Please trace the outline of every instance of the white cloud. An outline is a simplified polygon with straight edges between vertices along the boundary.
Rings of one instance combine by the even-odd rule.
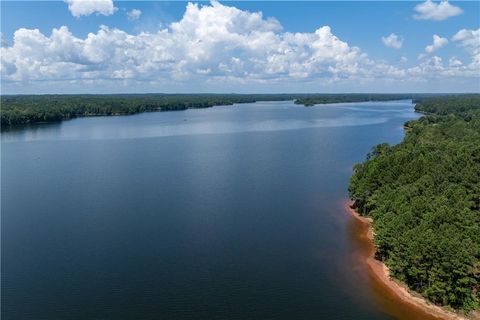
[[[430,54],[442,47],[448,44],[448,39],[444,38],[441,37],[435,34],[434,36],[433,34],[433,41],[432,45],[429,45],[425,47],[425,52],[429,54]]]
[[[63,0],[68,4],[68,8],[72,15],[76,17],[92,15],[93,13],[105,15],[111,15],[118,9],[114,7],[112,0]]]
[[[382,42],[383,42],[385,46],[397,49],[401,48],[404,40],[403,37],[400,37],[393,33],[390,34],[390,35],[386,37],[382,37]]]
[[[8,45],[6,40],[5,40],[4,36],[2,32],[0,32],[0,46],[3,47]]]
[[[131,21],[139,19],[142,13],[142,11],[138,9],[132,9],[131,11],[127,12],[128,21],[129,20]]]
[[[422,78],[426,80],[434,78],[444,78],[455,77],[471,79],[476,79],[478,84],[479,73],[478,72],[478,68],[471,64],[467,65],[463,63],[458,59],[454,57],[450,58],[447,65],[444,63],[442,58],[437,56],[433,56],[426,59],[421,63],[417,66],[408,69],[407,71],[410,76]],[[474,81],[470,81],[474,83]]]
[[[458,67],[463,65],[463,64],[460,60],[455,57],[451,57],[449,60],[449,66],[452,67]]]
[[[414,9],[417,13],[413,15],[414,18],[424,20],[444,20],[450,17],[456,16],[462,14],[463,10],[456,6],[452,5],[447,1],[443,1],[436,3],[430,0],[428,0],[420,4],[416,5]]]
[[[480,28],[476,30],[471,30],[463,29],[459,31],[453,36],[451,40],[458,43],[467,50],[467,52],[471,55],[472,63],[472,67],[477,68],[480,74]]]
[[[451,40],[455,41],[460,42],[465,46],[467,47],[478,48],[480,47],[480,28],[476,30],[472,30],[462,29],[455,34],[452,38]]]
[[[97,33],[89,33],[85,39],[74,37],[66,26],[54,30],[49,38],[38,30],[20,29],[14,33],[14,44],[2,51],[2,64],[15,66],[7,69],[17,71],[4,76],[13,80],[36,79],[62,79],[62,77],[86,79],[104,78],[119,79],[137,79],[150,80],[158,78],[180,80],[191,79],[208,73],[209,77],[247,79],[254,81],[264,81],[288,77],[303,79],[317,76],[332,78],[344,78],[366,71],[359,66],[369,61],[359,48],[350,46],[336,37],[328,26],[321,27],[313,33],[294,33],[282,32],[282,27],[276,19],[266,18],[259,12],[248,12],[212,1],[211,5],[201,7],[195,4],[188,4],[183,18],[179,21],[171,24],[169,28],[152,33],[129,34],[124,31],[103,26]],[[63,69],[68,64],[68,74]]]
[[[96,33],[90,33],[84,38],[75,37],[66,26],[54,29],[50,35],[45,35],[37,29],[19,29],[14,33],[13,45],[1,47],[1,81],[23,89],[25,83],[53,83],[76,86],[99,84],[103,87],[108,83],[134,84],[143,88],[148,86],[160,91],[169,86],[191,88],[191,84],[199,84],[211,91],[220,86],[229,86],[237,91],[243,86],[257,87],[262,84],[270,88],[277,84],[302,88],[307,84],[316,89],[319,85],[350,84],[356,86],[374,81],[404,81],[410,83],[414,80],[443,76],[472,76],[473,65],[465,64],[460,67],[455,62],[455,73],[436,56],[413,68],[400,68],[382,61],[374,61],[358,47],[352,46],[336,37],[329,26],[323,26],[312,32],[285,33],[277,19],[263,17],[262,13],[244,11],[212,1],[210,5],[201,6],[189,3],[182,18],[168,27],[154,32],[144,32],[134,35],[119,29],[102,26]],[[470,48],[470,29],[453,37],[466,48]]]

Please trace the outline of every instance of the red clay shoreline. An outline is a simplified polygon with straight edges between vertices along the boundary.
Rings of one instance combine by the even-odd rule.
[[[366,240],[369,244],[368,254],[365,257],[365,262],[371,274],[372,278],[378,282],[390,295],[400,302],[432,318],[442,320],[453,320],[480,319],[480,315],[477,313],[466,316],[431,303],[419,295],[410,291],[405,285],[390,277],[388,267],[380,261],[374,258],[375,246],[373,242],[374,236],[374,232],[371,218],[363,217],[358,214],[352,206],[352,202],[347,199],[344,203],[346,211],[355,219],[366,227],[359,236],[359,239]]]

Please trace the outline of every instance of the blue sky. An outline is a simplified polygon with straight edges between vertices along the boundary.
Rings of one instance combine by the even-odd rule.
[[[418,8],[424,2],[398,1],[328,1],[286,2],[232,1],[217,3],[201,2],[187,10],[187,2],[115,1],[99,9],[85,9],[82,2],[76,9],[61,1],[1,1],[2,60],[2,93],[153,92],[478,92],[480,67],[480,1],[448,2],[442,9],[439,2],[432,2],[421,13]],[[388,46],[381,39],[396,34],[397,44]],[[434,34],[441,40],[428,51],[426,47],[433,44]],[[89,33],[96,35],[94,43],[86,43]],[[179,28],[172,30],[171,24],[179,22]],[[62,30],[55,36],[51,35],[53,29]],[[314,32],[326,26],[319,34]],[[254,15],[261,11],[261,18]]]

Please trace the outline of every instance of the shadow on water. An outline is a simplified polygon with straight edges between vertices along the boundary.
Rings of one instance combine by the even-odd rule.
[[[5,128],[2,127],[1,132],[2,141],[14,140],[16,139],[22,141],[32,141],[37,140],[41,137],[47,134],[51,136],[59,135],[62,129],[63,124],[74,119],[65,119],[65,120],[56,122],[42,123],[37,123],[18,126],[7,127]]]

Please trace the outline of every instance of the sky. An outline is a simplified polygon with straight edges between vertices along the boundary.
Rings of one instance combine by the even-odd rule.
[[[57,93],[145,93],[149,92],[180,93],[329,93],[352,92],[386,93],[409,92],[480,92],[480,2],[476,1],[310,1],[229,1],[219,2],[76,0],[54,1],[5,1],[1,0],[1,94]]]

